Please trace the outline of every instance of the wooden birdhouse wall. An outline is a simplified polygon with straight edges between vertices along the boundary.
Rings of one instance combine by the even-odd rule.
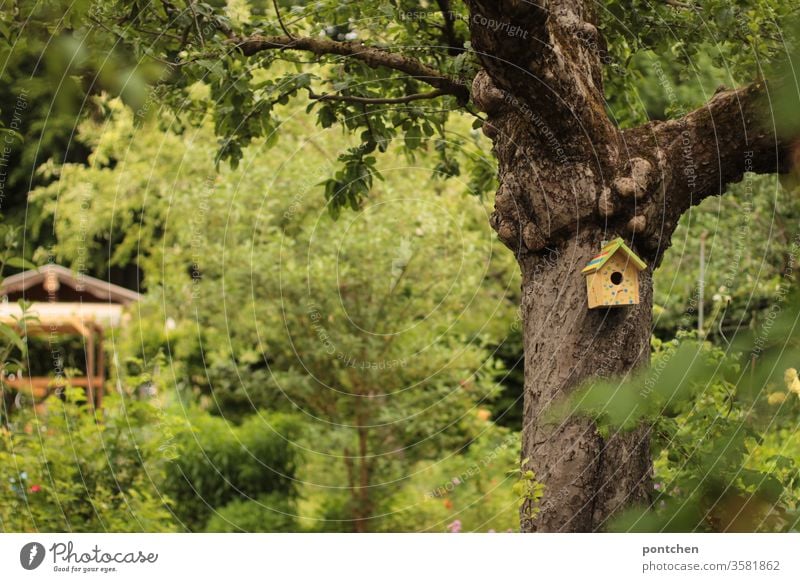
[[[600,270],[586,276],[589,308],[604,306],[621,306],[639,304],[639,275],[638,270],[631,260],[624,254],[620,252],[611,257]]]

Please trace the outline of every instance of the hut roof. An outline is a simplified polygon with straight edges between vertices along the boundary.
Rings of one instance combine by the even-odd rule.
[[[142,298],[139,293],[97,278],[81,274],[76,275],[73,271],[60,265],[48,264],[37,269],[25,271],[6,278],[0,285],[0,295],[10,298],[22,298],[34,301],[97,303],[107,303],[127,305]]]

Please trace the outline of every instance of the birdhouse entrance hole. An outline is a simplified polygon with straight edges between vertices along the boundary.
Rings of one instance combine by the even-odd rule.
[[[615,285],[619,285],[622,283],[623,279],[623,274],[620,272],[616,271],[611,274],[610,278],[611,282]]]

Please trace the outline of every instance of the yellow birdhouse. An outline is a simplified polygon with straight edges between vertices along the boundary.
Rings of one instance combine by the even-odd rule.
[[[639,272],[646,269],[647,265],[625,244],[622,238],[617,238],[604,246],[599,254],[590,261],[582,271],[586,278],[588,301],[589,309],[600,307],[618,307],[639,304]]]

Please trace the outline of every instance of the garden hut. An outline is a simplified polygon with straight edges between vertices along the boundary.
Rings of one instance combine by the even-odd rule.
[[[40,268],[23,272],[6,278],[0,286],[0,321],[15,327],[24,326],[27,337],[46,336],[47,342],[52,344],[60,338],[75,336],[82,338],[83,352],[81,359],[85,364],[83,376],[64,378],[63,355],[57,350],[49,350],[48,376],[14,375],[4,376],[0,385],[30,396],[37,403],[53,391],[67,384],[85,389],[88,402],[97,408],[102,406],[105,376],[103,341],[106,330],[119,326],[123,321],[123,308],[141,298],[138,293],[99,279],[79,274],[59,265],[49,264]],[[20,324],[23,313],[18,300],[31,303],[25,313],[33,317]]]

